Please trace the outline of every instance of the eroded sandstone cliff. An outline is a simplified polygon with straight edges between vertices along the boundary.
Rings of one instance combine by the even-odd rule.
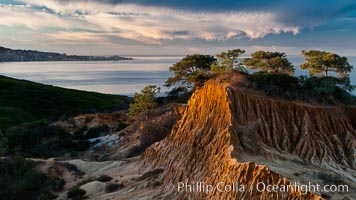
[[[195,192],[177,191],[175,187],[168,191],[163,188],[161,198],[188,199],[322,199],[319,195],[312,193],[303,194],[300,190],[291,190],[287,192],[258,192],[255,187],[257,183],[262,182],[273,185],[287,185],[293,183],[280,174],[271,170],[267,166],[252,162],[239,162],[239,156],[245,153],[266,155],[272,151],[288,154],[301,158],[304,162],[327,169],[344,167],[352,171],[356,168],[356,147],[355,132],[350,119],[345,113],[343,109],[333,106],[319,106],[267,97],[262,94],[239,87],[234,87],[221,81],[211,80],[195,92],[190,100],[181,120],[175,126],[170,134],[163,140],[151,146],[146,152],[143,159],[145,164],[158,168],[164,168],[163,179],[164,184],[171,184],[175,185],[179,182],[186,182],[191,184],[202,182],[206,185],[216,185],[221,182],[225,184],[237,183],[252,188],[243,191],[221,192],[217,190],[209,192]]]

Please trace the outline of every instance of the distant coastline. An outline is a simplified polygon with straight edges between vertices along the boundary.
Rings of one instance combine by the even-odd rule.
[[[133,58],[124,57],[116,55],[112,56],[86,56],[70,55],[58,53],[50,52],[44,52],[33,50],[14,50],[9,48],[1,47],[0,45],[0,62],[28,62],[51,61],[112,61],[129,60],[133,60]]]

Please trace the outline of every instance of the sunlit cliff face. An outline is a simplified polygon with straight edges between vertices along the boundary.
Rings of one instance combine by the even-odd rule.
[[[216,185],[220,182],[227,183],[237,183],[243,185],[255,185],[259,182],[263,182],[280,185],[288,185],[290,182],[280,174],[259,163],[250,162],[251,156],[260,156],[267,160],[271,158],[278,159],[279,152],[291,158],[299,158],[312,165],[320,167],[326,170],[337,169],[341,166],[350,170],[355,169],[354,149],[356,144],[355,131],[343,109],[335,106],[326,107],[271,98],[247,89],[231,86],[225,82],[208,81],[203,87],[197,90],[189,101],[186,109],[181,119],[175,126],[166,139],[152,145],[145,153],[145,164],[151,164],[155,167],[165,168],[165,184],[174,184],[186,180],[191,183],[202,181],[206,184]],[[190,197],[200,199],[322,199],[318,195],[311,193],[304,194],[298,190],[285,193],[256,192],[254,189],[242,192],[235,191],[228,193],[213,192],[209,193],[173,193],[178,200]],[[247,163],[240,160],[246,155]]]

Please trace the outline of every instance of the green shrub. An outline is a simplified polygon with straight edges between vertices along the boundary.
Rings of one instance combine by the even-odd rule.
[[[167,91],[167,96],[168,100],[174,100],[176,102],[182,103],[186,103],[192,94],[192,91],[187,88],[183,86],[179,86],[172,88],[168,93]]]
[[[322,180],[324,184],[329,184],[344,185],[348,185],[338,176],[333,174],[323,173],[325,172],[321,172],[317,174],[317,178],[321,179]]]
[[[279,87],[285,90],[293,88],[298,88],[298,84],[299,84],[298,78],[291,76],[287,74],[281,73],[271,73],[261,72],[257,72],[252,75],[252,77],[255,83],[257,83],[258,86],[262,87],[265,85],[274,85]]]
[[[42,121],[40,122],[32,123],[11,128],[6,131],[3,138],[6,138],[6,143],[5,145],[8,155],[14,154],[26,157],[40,157],[45,158],[63,155],[63,154],[75,151],[83,151],[90,147],[92,144],[85,139],[75,137],[75,136],[68,133],[63,129],[59,127],[53,126],[49,126],[46,122]]]
[[[131,147],[130,148],[128,151],[127,158],[135,157],[136,156],[141,155],[144,151],[145,149],[140,145],[135,145]]]
[[[354,86],[350,84],[350,80],[348,78],[326,77],[317,77],[311,76],[313,77],[300,77],[300,83],[304,92],[310,96],[319,98],[319,100],[324,101],[331,101],[336,100],[346,104],[355,104],[355,97],[348,92],[353,90]]]
[[[141,131],[140,142],[141,147],[145,149],[148,147],[152,144],[165,138],[167,134],[168,134],[170,130],[161,125],[156,124],[151,122],[147,122],[149,123],[146,123]]]
[[[57,197],[51,193],[53,191],[59,191],[63,189],[64,181],[60,179],[56,178],[51,178],[40,172],[36,170],[36,163],[32,161],[27,160],[20,158],[16,158],[12,159],[0,159],[0,195],[1,199],[21,200],[25,199],[29,200],[46,199],[53,199]]]
[[[258,72],[253,74],[250,77],[250,81],[254,83],[256,88],[257,89],[265,91],[268,95],[282,97],[290,99],[297,98],[300,94],[300,87],[298,78],[288,75],[289,74],[275,73]]]
[[[86,191],[82,189],[81,189],[77,186],[76,186],[72,188],[67,192],[67,197],[73,200],[78,200],[85,199],[85,197]]]
[[[296,77],[286,74],[274,73],[258,72],[248,76],[252,86],[255,89],[264,91],[267,95],[272,96],[280,97],[289,99],[314,100],[321,102],[334,103],[336,101],[347,104],[356,104],[355,97],[348,92],[353,90],[354,86],[350,84],[350,80],[346,77],[342,78],[332,77],[316,77],[314,76],[310,77],[304,76]]]
[[[8,140],[6,136],[1,130],[0,128],[0,156],[5,155],[7,153],[8,149],[7,144]]]
[[[88,177],[90,178],[87,178],[79,182],[76,186],[79,187],[86,184],[94,181],[95,179],[92,177]]]
[[[118,190],[123,188],[125,186],[121,183],[122,184],[112,183],[108,183],[110,184],[106,185],[105,189],[105,193],[109,193],[114,192]]]
[[[103,182],[108,182],[112,180],[113,178],[109,176],[105,175],[103,175],[99,176],[97,179],[96,177],[96,181]]]
[[[323,78],[315,77],[311,77],[309,78],[305,78],[301,79],[304,90],[305,89],[315,95],[333,95],[337,87],[335,78],[331,77],[321,77]]]
[[[99,137],[104,133],[109,131],[109,127],[106,125],[101,125],[103,126],[89,128],[89,129],[86,134],[85,137],[85,138],[89,139],[90,138],[95,138]]]

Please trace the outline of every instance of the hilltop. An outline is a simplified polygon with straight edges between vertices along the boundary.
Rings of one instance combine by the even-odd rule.
[[[42,61],[109,61],[128,60],[132,60],[132,58],[128,58],[115,55],[116,56],[86,56],[70,55],[51,52],[44,52],[32,50],[15,50],[3,47],[0,46],[0,62],[19,62]]]

